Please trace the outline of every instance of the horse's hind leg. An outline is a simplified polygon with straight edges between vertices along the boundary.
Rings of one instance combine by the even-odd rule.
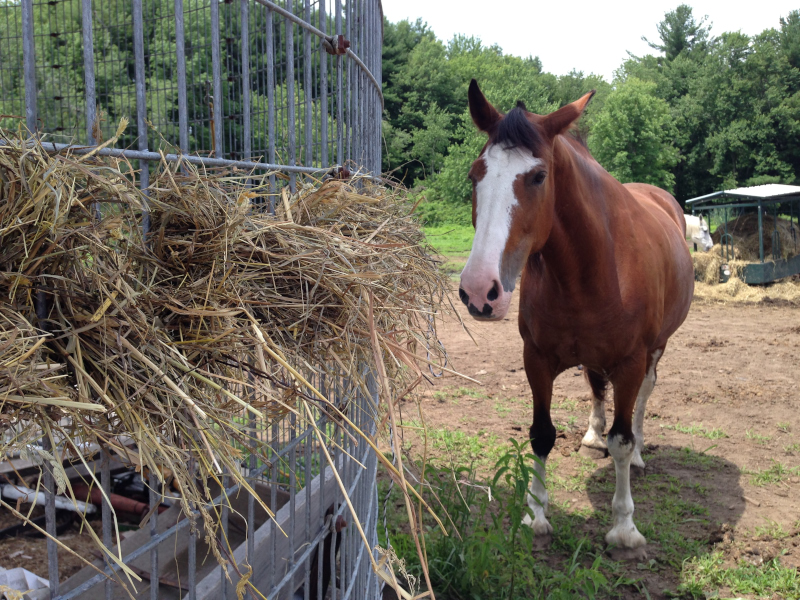
[[[630,466],[636,446],[636,441],[633,430],[633,413],[638,393],[642,386],[648,365],[647,354],[643,351],[640,356],[634,357],[624,365],[617,368],[611,378],[614,388],[615,411],[613,424],[609,432],[607,441],[609,453],[614,460],[616,475],[616,488],[612,503],[612,512],[613,526],[605,538],[607,543],[613,547],[610,552],[613,559],[643,559],[645,555],[644,548],[647,542],[637,529],[633,521],[634,506],[630,485]]]
[[[631,464],[641,468],[645,467],[641,454],[644,449],[644,441],[643,424],[647,402],[655,386],[657,378],[657,365],[660,358],[663,353],[663,347],[652,352],[649,357],[645,376],[637,395],[633,421],[633,429],[636,442]]]
[[[589,420],[589,425],[586,433],[582,440],[582,445],[591,448],[599,450],[606,451],[608,446],[603,438],[606,422],[605,415],[605,396],[608,381],[604,376],[596,372],[590,370],[584,366],[584,376],[590,387],[592,392],[592,408]]]

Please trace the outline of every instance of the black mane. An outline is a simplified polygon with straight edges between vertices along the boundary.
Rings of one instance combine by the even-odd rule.
[[[544,141],[538,131],[527,118],[524,105],[520,102],[499,121],[493,134],[491,141],[496,144],[500,144],[504,149],[523,148],[529,150],[534,156],[540,156],[544,146]]]

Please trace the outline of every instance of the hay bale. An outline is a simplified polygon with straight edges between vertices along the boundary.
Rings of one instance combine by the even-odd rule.
[[[419,380],[426,350],[433,362],[444,358],[436,341],[435,319],[448,301],[449,287],[401,190],[381,187],[361,177],[346,181],[306,181],[294,195],[281,197],[277,218],[252,209],[269,198],[269,174],[208,174],[188,165],[162,164],[152,170],[149,198],[141,195],[121,160],[49,154],[39,143],[0,130],[0,315],[0,339],[26,340],[13,352],[22,353],[33,338],[42,340],[34,365],[59,365],[60,384],[14,383],[0,372],[0,385],[27,401],[2,404],[1,429],[32,423],[29,431],[79,443],[105,445],[124,454],[119,439],[135,439],[140,464],[163,479],[166,472],[179,484],[184,511],[198,505],[209,535],[214,536],[217,520],[207,488],[195,485],[224,471],[249,490],[240,468],[243,449],[269,460],[268,436],[252,436],[241,416],[252,412],[273,423],[292,411],[305,424],[309,405],[344,419],[348,402],[335,405],[301,375],[310,371],[317,377],[345,372],[355,388],[367,391],[366,372],[357,365],[375,366],[370,332],[376,332],[390,388],[381,393],[398,395]],[[44,298],[47,317],[38,320],[34,298]],[[20,447],[14,441],[0,447],[0,460]],[[145,240],[141,226],[147,208],[151,229]],[[95,203],[102,205],[104,219],[95,220]],[[62,393],[73,403],[53,405]],[[374,297],[374,320],[365,308]]]
[[[733,245],[739,256],[743,260],[751,261],[760,260],[758,225],[758,215],[750,213],[742,215],[719,226],[711,236],[714,243],[719,245],[722,235],[727,231],[733,237]],[[791,234],[792,225],[788,220],[778,218],[777,227],[780,243],[780,257],[785,259],[796,255],[800,250],[800,229],[795,225],[795,237]],[[771,216],[764,216],[762,220],[764,240],[764,255],[766,259],[772,258],[773,234],[776,230],[775,219]]]

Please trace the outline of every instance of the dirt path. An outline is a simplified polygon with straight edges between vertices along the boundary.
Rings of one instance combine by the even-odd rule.
[[[790,306],[695,303],[683,327],[673,337],[659,366],[659,379],[648,405],[645,429],[647,471],[634,475],[633,488],[637,523],[656,511],[660,496],[646,493],[646,477],[655,474],[679,482],[679,500],[694,503],[703,514],[701,519],[688,518],[677,524],[683,535],[718,543],[727,565],[735,565],[742,557],[757,565],[782,553],[782,565],[800,567],[800,513],[797,500],[800,486],[800,309]],[[453,319],[440,332],[454,368],[483,382],[480,386],[446,375],[423,393],[422,404],[436,454],[460,453],[455,460],[473,460],[490,469],[493,449],[509,439],[526,440],[532,412],[530,392],[522,364],[522,343],[517,330],[516,307],[501,323],[478,323],[463,313],[477,345]],[[613,485],[600,489],[585,482],[606,478],[613,484],[613,465],[610,458],[588,461],[576,453],[587,423],[590,406],[587,387],[579,370],[573,369],[559,376],[554,386],[553,419],[560,433],[548,464],[551,504],[558,511],[609,510]],[[652,590],[674,585],[677,575],[674,571],[651,575]],[[606,531],[589,517],[585,525],[599,540]],[[613,417],[613,402],[607,402],[607,422],[609,427]],[[648,550],[658,558],[659,548]]]

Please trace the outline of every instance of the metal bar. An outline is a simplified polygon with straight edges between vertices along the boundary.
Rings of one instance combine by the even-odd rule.
[[[321,142],[321,146],[320,167],[328,167],[328,69],[328,54],[319,48],[320,64],[320,98],[321,132],[320,136]],[[320,27],[324,36],[327,26],[326,0],[320,0],[319,7],[319,17]]]
[[[44,473],[44,486],[46,501],[45,505],[46,531],[49,536],[47,540],[48,572],[49,586],[51,597],[58,595],[59,581],[59,575],[57,545],[55,541],[57,534],[56,528],[55,497],[56,493],[55,482],[51,464],[45,460],[43,467]],[[57,461],[57,450],[52,447],[49,437],[45,435],[42,444],[43,450],[52,452]]]
[[[337,80],[337,162],[340,166],[344,163],[343,148],[343,131],[344,127],[343,96],[343,87],[342,56],[338,54],[336,58]],[[335,0],[335,33],[340,36],[342,31],[341,14],[342,9],[341,0]]]
[[[223,125],[221,68],[220,45],[219,0],[211,0],[210,9],[211,40],[212,50],[213,107],[214,131],[214,149],[216,158],[222,158],[223,154]]]
[[[104,500],[101,507],[102,531],[102,537],[104,546],[110,550],[112,547],[112,520],[113,518],[110,503],[106,500],[110,498],[111,488],[110,456],[104,447],[102,451],[101,474],[101,486],[105,496]],[[113,596],[114,583],[112,579],[107,579],[104,583],[105,600],[110,600]],[[106,557],[105,561],[107,564],[108,560]]]
[[[305,120],[305,143],[304,154],[302,162],[305,166],[314,166],[314,161],[312,141],[313,117],[312,109],[313,103],[313,89],[311,67],[312,69],[311,48],[311,32],[306,28],[304,28],[303,42],[304,78]],[[311,19],[311,0],[305,0],[305,18],[308,23]]]
[[[229,514],[230,512],[229,499],[226,495],[222,500],[220,514],[220,537],[218,541],[223,548],[232,555],[232,549],[228,546],[229,534]],[[220,566],[221,572],[221,598],[227,600],[228,596],[228,578],[226,575],[227,565]],[[226,474],[223,478],[223,488],[229,487],[230,482],[230,476]]]
[[[250,0],[241,0],[241,31],[242,41],[241,43],[242,83],[243,125],[243,158],[250,161],[251,155],[251,128],[250,63],[249,12],[249,8]]]
[[[297,173],[314,174],[324,170],[321,168],[317,168],[266,163],[250,161],[242,161],[194,156],[190,155],[166,154],[163,158],[169,162],[185,161],[189,163],[211,167],[227,167],[243,169],[248,169],[284,171],[293,171]],[[160,161],[163,157],[157,152],[108,148],[104,148],[95,154],[102,156],[107,156],[146,161]],[[43,146],[47,151],[59,152],[68,151],[77,155],[87,154],[93,150],[94,146],[76,146],[68,144],[46,142]]]
[[[296,126],[295,103],[295,83],[294,79],[295,75],[294,64],[294,39],[293,20],[287,19],[284,24],[285,28],[286,75],[287,104],[288,126],[288,145],[289,165],[293,167],[296,163]],[[294,174],[290,172],[290,188],[293,193],[295,191],[296,181]],[[287,6],[290,12],[294,10],[294,0],[287,0]]]
[[[21,11],[23,46],[23,70],[25,86],[26,124],[30,133],[37,131],[37,92],[35,62],[35,49],[33,19],[33,0],[21,0]]]
[[[158,512],[157,507],[160,503],[159,493],[155,490],[159,483],[158,479],[155,473],[151,471],[148,478],[149,482],[149,502],[151,510],[150,523],[150,540],[152,541],[158,534],[157,526]],[[150,600],[158,600],[159,592],[158,545],[152,545],[150,552],[150,572],[151,576],[150,583]]]
[[[186,73],[185,40],[185,29],[183,0],[174,0],[175,29],[176,43],[176,66],[178,93],[179,131],[179,145],[181,152],[188,153],[189,149],[188,118],[188,107]]]
[[[268,159],[269,163],[275,163],[275,101],[274,97],[275,91],[274,68],[274,38],[273,12],[271,8],[267,12],[266,26],[267,62],[267,86],[268,108]],[[270,199],[269,213],[275,214],[276,186],[276,180],[273,174],[270,177],[270,190],[273,195]]]
[[[197,527],[196,522],[191,525],[188,546],[188,579],[189,591],[187,595],[187,600],[196,600],[196,571]],[[185,520],[190,523],[195,520],[193,517]],[[194,510],[194,505],[191,506]]]
[[[146,95],[145,82],[146,78],[144,56],[143,23],[142,0],[132,0],[135,68],[135,83],[137,118],[137,130],[139,151],[146,152],[148,148],[146,116]],[[149,163],[144,161],[140,163],[140,188],[146,195],[146,190],[149,186]],[[142,217],[142,228],[145,238],[149,231],[150,221],[149,210],[145,204]]]
[[[82,16],[82,32],[83,50],[86,114],[86,138],[89,144],[98,143],[93,134],[93,129],[96,119],[96,97],[94,63],[92,16],[92,0],[81,0]]]
[[[763,202],[759,201],[758,206],[758,216],[759,238],[759,250],[760,262],[763,263],[764,261],[764,251],[763,228],[762,218],[763,208],[762,203]]]

